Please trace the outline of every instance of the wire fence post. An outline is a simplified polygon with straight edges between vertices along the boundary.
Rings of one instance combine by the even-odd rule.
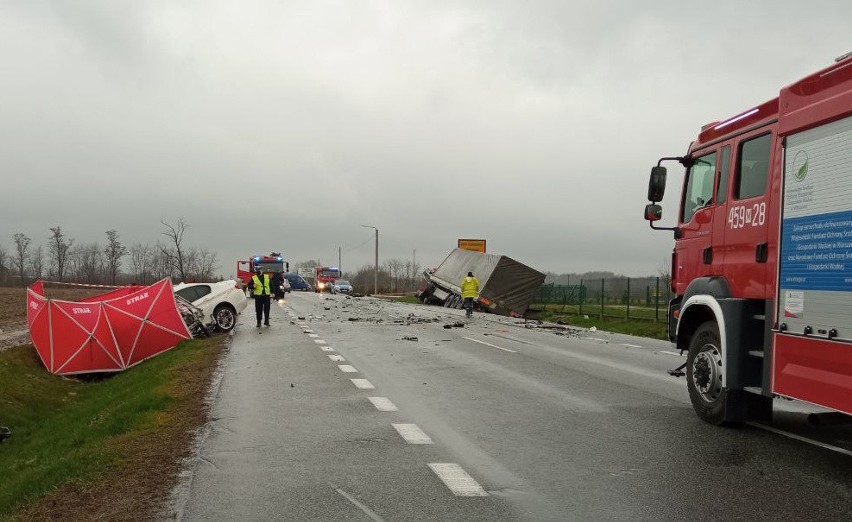
[[[605,288],[604,283],[605,279],[601,277],[601,282],[600,303],[600,314],[601,320],[604,316],[604,294]]]
[[[659,303],[660,283],[660,279],[658,276],[656,279],[655,303],[655,321],[659,323]]]
[[[583,306],[585,297],[584,284],[583,279],[581,279],[580,282],[580,286],[579,307],[579,315],[582,316],[583,314]]]
[[[626,317],[630,319],[630,301],[631,297],[630,282],[630,277],[628,277],[627,280],[627,296],[626,313]]]

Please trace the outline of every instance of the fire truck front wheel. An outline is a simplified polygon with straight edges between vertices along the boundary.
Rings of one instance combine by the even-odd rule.
[[[690,341],[687,363],[687,379],[689,395],[694,409],[699,417],[710,424],[719,425],[724,423],[726,403],[728,399],[724,379],[724,364],[718,327],[715,321],[706,321],[697,328]]]

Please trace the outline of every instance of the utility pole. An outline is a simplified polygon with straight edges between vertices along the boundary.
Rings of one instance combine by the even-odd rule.
[[[379,234],[379,230],[376,226],[362,225],[360,226],[367,228],[371,228],[375,230],[375,257],[374,280],[374,295],[378,295],[378,267],[379,269],[378,260],[378,250]]]
[[[343,276],[341,261],[342,251],[341,247],[338,247],[338,269],[341,279]]]

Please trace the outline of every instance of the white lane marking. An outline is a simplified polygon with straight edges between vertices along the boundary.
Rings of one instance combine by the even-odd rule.
[[[317,339],[312,340],[317,344],[327,344],[325,340]]]
[[[610,342],[606,339],[599,338],[593,337],[585,337],[585,339],[590,340],[592,340],[606,343]]]
[[[375,406],[377,410],[382,411],[398,411],[398,409],[388,398],[384,397],[368,397],[371,403]]]
[[[478,340],[469,337],[465,337],[463,338],[480,344],[481,344],[501,350],[512,353],[517,353],[517,351],[501,347],[482,341]]]
[[[332,361],[341,362],[345,361],[345,358],[339,355],[335,354],[331,355],[328,355],[328,356]]]
[[[365,379],[356,379],[352,378],[354,379],[350,379],[353,383],[358,389],[375,389],[375,387],[369,380]]]
[[[825,449],[839,453],[848,456],[852,456],[852,451],[808,438],[775,428],[754,422],[747,422],[748,425],[757,428],[761,429],[783,436],[819,447]]]
[[[451,491],[455,496],[472,497],[477,497],[488,496],[488,493],[466,472],[458,464],[452,463],[429,463],[428,465],[433,471]]]
[[[335,491],[361,510],[363,512],[372,520],[376,522],[383,522],[383,519],[365,505],[343,490],[337,487],[332,484],[329,484]]]
[[[310,333],[307,335],[311,338],[316,338],[320,337],[319,334],[314,333]]]
[[[335,350],[332,347],[328,346],[320,346],[321,350],[327,352],[331,352]]]
[[[427,435],[415,424],[391,424],[407,443],[412,444],[433,444],[432,439]]]
[[[632,344],[626,343],[624,343],[621,345],[630,348],[640,348],[643,346],[639,345]]]
[[[342,372],[347,373],[356,373],[359,371],[351,365],[338,365],[338,367]]]
[[[659,353],[662,353],[676,356],[680,357],[682,356],[686,356],[686,354],[681,354],[680,352],[668,351],[659,351]]]

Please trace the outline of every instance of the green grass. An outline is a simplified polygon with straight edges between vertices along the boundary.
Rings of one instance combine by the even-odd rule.
[[[536,319],[587,328],[594,326],[600,330],[638,336],[667,340],[668,336],[667,324],[663,322],[657,322],[645,319],[607,316],[600,317],[599,308],[597,313],[591,311],[586,315],[577,315],[569,313],[563,314],[548,307],[543,310],[528,310],[527,317]]]
[[[86,483],[95,481],[121,467],[122,455],[120,442],[137,432],[154,429],[167,413],[175,400],[168,390],[170,382],[183,366],[191,366],[205,348],[215,349],[216,338],[183,342],[174,349],[117,375],[86,380],[68,379],[48,374],[31,346],[21,346],[0,353],[0,424],[12,429],[12,437],[0,445],[0,520],[37,501],[49,492],[69,483]]]

